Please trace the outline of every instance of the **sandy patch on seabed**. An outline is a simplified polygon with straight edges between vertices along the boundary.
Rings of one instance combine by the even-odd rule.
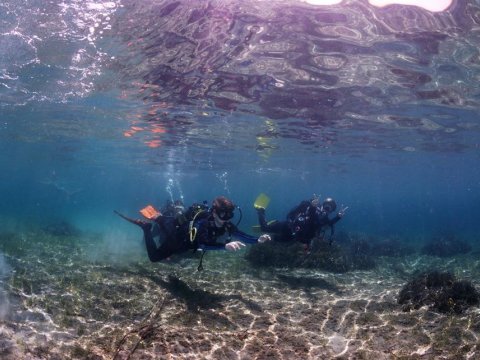
[[[21,239],[15,239],[16,253],[12,246],[1,249],[12,271],[9,277],[1,280],[1,289],[8,294],[8,311],[0,322],[0,358],[5,359],[262,359],[321,359],[328,358],[377,359],[405,358],[439,359],[479,358],[480,313],[477,307],[462,315],[442,315],[425,309],[404,313],[396,302],[397,295],[411,273],[421,267],[454,271],[459,278],[475,279],[480,267],[474,255],[447,261],[427,257],[391,258],[379,259],[377,268],[373,271],[334,274],[308,270],[254,269],[238,254],[219,252],[205,256],[203,273],[195,271],[199,261],[194,258],[180,260],[175,263],[150,264],[142,257],[112,264],[107,256],[89,260],[92,248],[98,249],[98,239],[63,239],[31,237],[27,234]]]

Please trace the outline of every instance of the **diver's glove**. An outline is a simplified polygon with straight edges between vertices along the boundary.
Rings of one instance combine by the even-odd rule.
[[[311,200],[311,202],[310,200],[312,206],[317,207],[320,205],[320,198],[317,194],[313,194],[313,196]]]
[[[343,208],[343,204],[342,207],[337,214],[338,217],[342,218],[345,214],[346,211],[349,207],[348,206],[344,207]]]
[[[271,236],[267,234],[263,234],[257,239],[258,243],[264,243],[272,240]]]
[[[231,242],[230,242],[225,245],[225,249],[229,251],[236,251],[241,249],[241,248],[246,246],[245,244],[239,241],[233,241]]]

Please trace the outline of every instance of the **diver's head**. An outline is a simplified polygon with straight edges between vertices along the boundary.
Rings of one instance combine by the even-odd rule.
[[[325,212],[330,213],[336,210],[336,202],[331,198],[326,198],[322,204],[322,208]]]
[[[233,218],[234,214],[235,206],[232,201],[227,198],[223,196],[218,196],[220,197],[215,198],[212,205],[212,211],[213,215],[223,222],[227,221]]]
[[[174,209],[178,212],[183,212],[184,210],[184,206],[183,201],[178,199],[179,200],[175,200],[175,202],[173,204]]]

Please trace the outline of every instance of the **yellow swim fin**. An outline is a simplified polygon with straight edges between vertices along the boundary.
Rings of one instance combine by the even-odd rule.
[[[262,193],[260,193],[257,197],[254,203],[254,207],[257,208],[262,208],[266,209],[268,207],[270,200],[270,199],[266,194]]]

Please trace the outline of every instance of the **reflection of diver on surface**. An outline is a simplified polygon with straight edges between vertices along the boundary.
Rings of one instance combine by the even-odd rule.
[[[310,200],[303,201],[288,213],[285,221],[276,221],[266,222],[265,206],[256,202],[254,206],[257,211],[260,228],[263,232],[273,233],[273,241],[284,242],[297,241],[309,246],[311,241],[317,237],[324,238],[324,228],[329,226],[330,230],[329,242],[332,243],[334,232],[334,226],[344,215],[348,207],[342,208],[332,219],[328,216],[336,210],[336,202],[331,198],[326,198],[319,207],[319,198],[315,196]]]
[[[167,258],[174,254],[184,253],[188,250],[226,250],[233,251],[240,250],[247,243],[253,243],[262,242],[269,239],[269,235],[262,235],[258,239],[241,231],[230,221],[234,216],[235,205],[227,198],[221,196],[214,199],[211,209],[205,204],[193,204],[187,211],[179,213],[180,203],[172,208],[177,212],[169,216],[163,214],[150,205],[140,211],[149,221],[132,219],[114,211],[120,216],[126,220],[142,228],[146,247],[149,258],[152,262],[157,262]],[[198,270],[203,269],[201,261]]]

